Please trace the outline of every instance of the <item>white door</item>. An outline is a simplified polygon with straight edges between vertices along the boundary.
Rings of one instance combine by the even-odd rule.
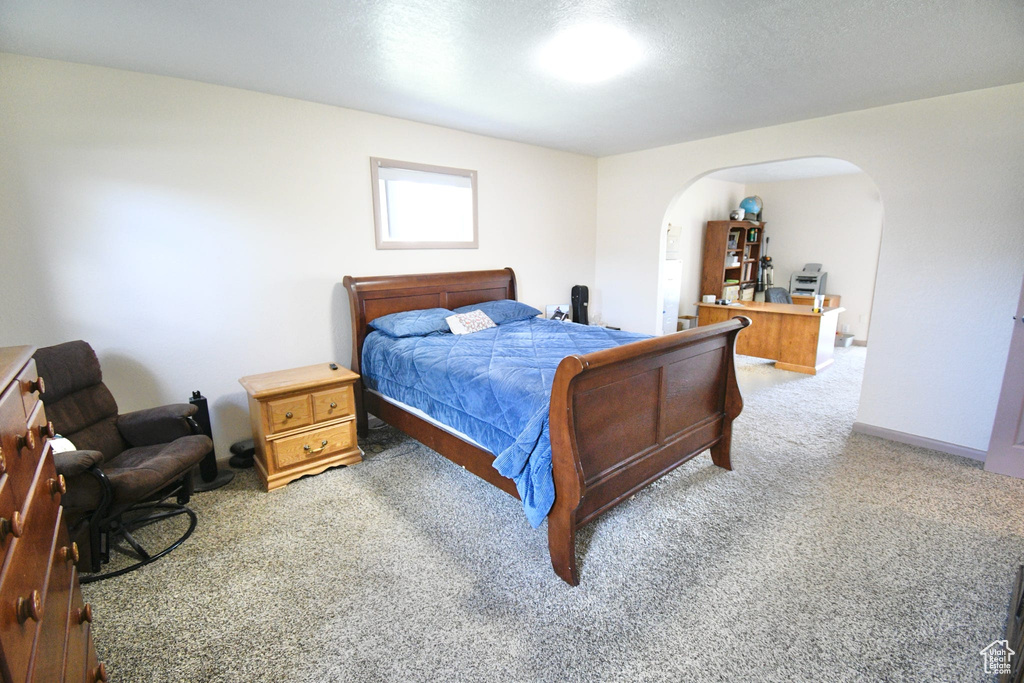
[[[682,280],[682,260],[665,260],[663,264],[663,285],[662,330],[663,334],[670,334],[676,332],[677,328],[681,286]]]
[[[1024,286],[1021,295],[1014,320],[1008,359],[990,443],[985,463],[985,470],[1017,477],[1024,478]]]

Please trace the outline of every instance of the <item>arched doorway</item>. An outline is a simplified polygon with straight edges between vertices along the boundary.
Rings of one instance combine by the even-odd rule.
[[[801,271],[805,263],[820,263],[828,274],[827,289],[841,298],[840,331],[851,335],[852,342],[866,346],[870,327],[870,315],[884,215],[879,191],[875,182],[854,163],[829,157],[809,157],[712,170],[698,176],[679,191],[666,208],[661,227],[658,260],[660,274],[657,306],[663,313],[662,320],[672,317],[671,302],[678,299],[677,316],[693,315],[702,293],[699,289],[705,224],[711,220],[725,220],[745,195],[758,194],[764,202],[765,252],[772,257],[775,286],[789,288],[792,273]],[[673,296],[672,287],[679,286],[678,298]],[[678,285],[673,282],[678,271]]]

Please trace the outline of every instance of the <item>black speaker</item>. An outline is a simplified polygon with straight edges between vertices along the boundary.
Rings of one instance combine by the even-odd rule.
[[[219,471],[216,458],[215,449],[211,449],[210,453],[200,462],[198,476],[194,477],[194,491],[199,492],[209,491],[220,487],[230,482],[234,476],[234,472],[228,471]],[[212,428],[207,399],[197,390],[192,393],[189,402],[197,407],[194,419],[201,432],[212,439]]]
[[[589,291],[587,286],[581,285],[572,286],[571,294],[572,316],[572,320],[580,324],[589,325],[588,313],[589,299]]]

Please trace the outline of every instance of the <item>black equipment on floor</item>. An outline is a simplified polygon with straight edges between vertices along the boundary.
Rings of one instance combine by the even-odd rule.
[[[580,324],[589,325],[588,315],[589,297],[589,291],[587,286],[581,285],[572,286],[571,294],[572,316],[572,320]]]
[[[244,469],[254,467],[254,454],[255,448],[253,439],[247,439],[235,443],[230,448],[231,453],[233,454],[229,461],[230,466],[237,469]]]
[[[228,470],[218,471],[215,449],[213,447],[200,463],[199,470],[199,475],[194,481],[194,492],[204,492],[219,488],[229,483],[234,477],[234,472]],[[203,396],[199,390],[194,390],[188,402],[198,408],[193,418],[199,426],[201,432],[212,439],[213,437],[207,399]]]

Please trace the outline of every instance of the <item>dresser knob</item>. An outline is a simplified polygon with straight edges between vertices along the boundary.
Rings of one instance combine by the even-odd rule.
[[[0,474],[6,473],[6,463],[2,449],[0,446]]]
[[[24,382],[24,388],[27,393],[45,393],[45,383],[42,377],[38,377],[37,379]]]
[[[39,427],[40,437],[45,440],[47,438],[53,439],[56,434],[54,426],[51,420],[46,423],[46,424]]]
[[[23,532],[24,528],[23,520],[20,511],[14,511],[10,520],[4,518],[0,518],[0,539],[5,539],[8,534],[12,535],[16,538],[20,538]]]
[[[78,610],[78,618],[77,620],[79,624],[88,623],[92,623],[93,619],[91,604],[86,603],[83,607]]]
[[[289,411],[290,412],[286,412],[285,416],[287,419],[291,419],[293,417],[293,413]]]
[[[71,546],[65,546],[61,548],[61,553],[62,559],[66,562],[70,560],[73,564],[79,562],[79,550],[76,542],[72,542]]]
[[[16,609],[19,623],[23,623],[29,619],[40,622],[42,610],[41,597],[38,590],[33,590],[28,597],[18,597],[16,605]]]
[[[107,673],[104,662],[100,662],[94,671],[92,672],[93,676],[93,681],[104,683],[108,683]]]
[[[48,479],[48,484],[51,495],[61,494],[62,495],[66,493],[66,482],[64,477],[61,473],[56,479]]]
[[[16,440],[16,447],[19,451],[23,449],[34,450],[36,445],[35,431],[30,429],[22,436],[18,436]]]
[[[337,408],[337,406],[336,402],[331,402],[330,404],[330,408],[333,409]]]

